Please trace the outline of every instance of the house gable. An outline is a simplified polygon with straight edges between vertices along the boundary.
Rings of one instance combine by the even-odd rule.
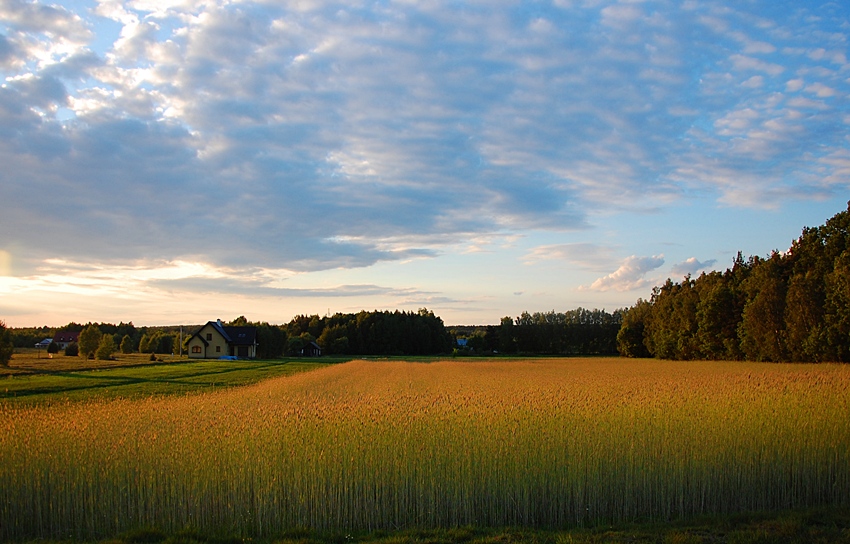
[[[215,322],[209,322],[197,332],[191,336],[187,343],[188,355],[191,358],[215,358],[230,354],[228,340]]]

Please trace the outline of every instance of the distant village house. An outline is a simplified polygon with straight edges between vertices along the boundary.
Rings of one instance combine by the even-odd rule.
[[[60,331],[55,334],[52,341],[57,344],[59,348],[63,350],[67,348],[69,344],[78,342],[79,332],[64,331]]]
[[[197,332],[191,336],[187,343],[189,358],[205,359],[226,357],[255,358],[257,351],[257,328],[250,326],[225,326],[218,320],[209,322]]]

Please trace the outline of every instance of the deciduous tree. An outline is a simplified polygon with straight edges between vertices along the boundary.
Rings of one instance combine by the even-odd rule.
[[[12,357],[14,351],[14,347],[11,339],[11,335],[4,321],[0,320],[0,366],[7,367]]]
[[[115,346],[113,336],[110,334],[103,334],[97,348],[95,355],[98,360],[107,360],[111,359],[113,354],[115,351]]]
[[[80,332],[78,339],[79,356],[85,359],[93,357],[98,348],[103,335],[97,326],[93,324],[90,324]]]
[[[120,345],[120,349],[121,353],[125,354],[129,354],[133,352],[133,345],[132,338],[128,335],[124,335],[121,341]]]
[[[628,309],[623,317],[623,321],[620,329],[617,335],[617,347],[620,354],[625,357],[637,358],[640,357],[648,357],[651,355],[644,341],[646,324],[650,317],[652,310],[652,306],[650,302],[639,298],[635,305]]]
[[[785,337],[785,321],[784,316],[787,285],[782,258],[778,252],[774,252],[770,258],[759,262],[745,283],[748,301],[743,311],[739,334],[742,350],[749,360],[777,362],[787,360]]]

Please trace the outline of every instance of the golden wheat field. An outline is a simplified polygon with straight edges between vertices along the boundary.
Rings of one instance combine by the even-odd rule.
[[[298,527],[320,529],[385,529],[471,525],[557,527],[639,520],[669,520],[704,514],[850,504],[850,366],[576,359],[511,362],[352,362],[223,392],[141,400],[118,400],[35,407],[0,406],[0,539],[63,538],[100,538],[138,527],[158,527],[169,531],[193,526],[211,532],[260,537]]]

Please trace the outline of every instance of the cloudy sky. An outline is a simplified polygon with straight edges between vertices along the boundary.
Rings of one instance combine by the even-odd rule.
[[[282,324],[298,314],[430,308],[448,324],[488,324],[523,312],[629,306],[665,279],[729,267],[737,252],[756,256],[787,248],[805,226],[816,226],[846,208],[850,194],[850,62],[850,7],[844,2],[760,0],[333,1],[146,0],[0,1],[0,318],[12,326],[61,325],[71,321],[132,321],[138,325],[197,323],[240,316]]]

